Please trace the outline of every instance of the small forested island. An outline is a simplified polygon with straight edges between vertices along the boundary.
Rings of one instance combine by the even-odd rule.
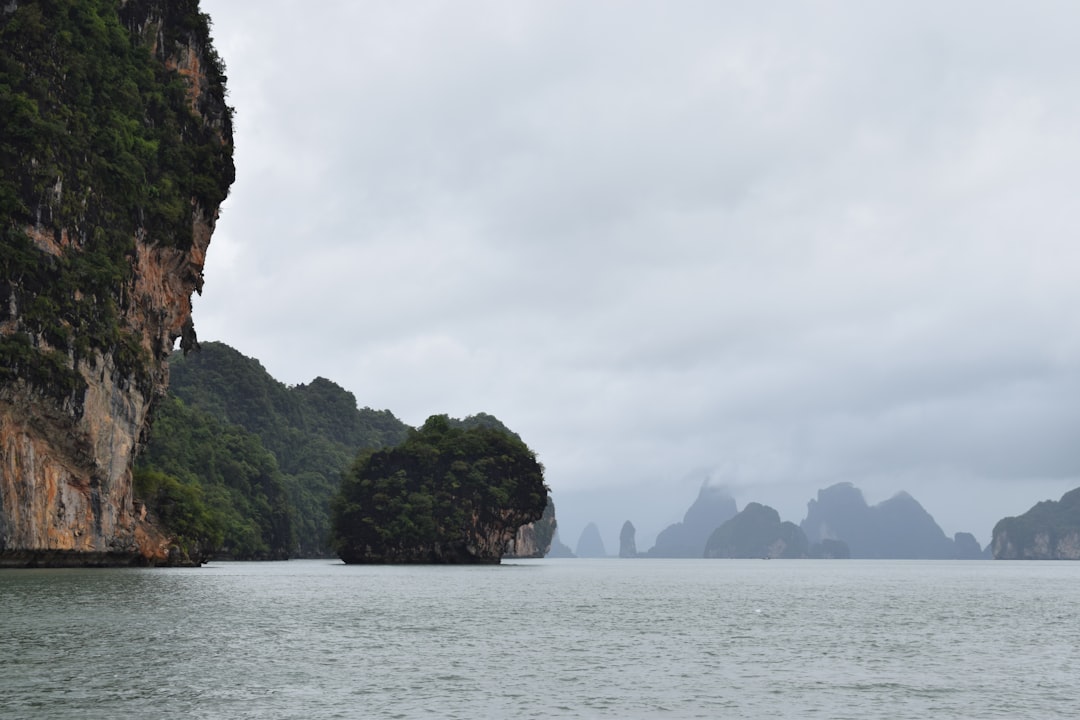
[[[511,434],[490,426],[456,427],[446,415],[435,415],[398,446],[362,454],[345,478],[333,506],[334,543],[339,556],[348,564],[421,563],[496,564],[521,526],[541,519],[548,501],[542,466],[523,441]]]

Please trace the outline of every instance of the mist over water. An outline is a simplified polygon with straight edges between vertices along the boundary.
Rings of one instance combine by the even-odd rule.
[[[663,718],[767,717],[890,718],[961,717],[1043,718],[1072,716],[1080,695],[1074,683],[1080,672],[1080,564],[1028,562],[617,560],[522,560],[494,567],[360,567],[321,561],[216,564],[193,570],[31,570],[0,573],[0,717],[14,718],[496,718],[500,717]]]

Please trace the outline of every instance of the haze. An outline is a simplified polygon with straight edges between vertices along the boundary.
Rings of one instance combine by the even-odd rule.
[[[204,0],[236,113],[236,181],[211,246],[194,320],[201,339],[228,342],[290,385],[326,376],[355,393],[361,405],[389,409],[412,426],[434,413],[495,415],[520,434],[545,464],[565,543],[572,546],[587,521],[596,520],[612,553],[623,520],[634,521],[640,551],[687,509],[704,480],[729,487],[740,507],[758,500],[798,524],[817,488],[850,480],[874,503],[907,489],[949,533],[969,530],[985,545],[995,522],[1080,484],[1077,235],[1080,105],[1079,5],[1062,2],[330,2]]]

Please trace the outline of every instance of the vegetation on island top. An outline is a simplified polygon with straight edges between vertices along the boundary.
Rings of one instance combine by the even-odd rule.
[[[455,563],[499,562],[506,541],[524,524],[541,519],[547,503],[547,489],[544,483],[543,468],[533,453],[518,437],[482,423],[467,428],[454,424],[444,415],[432,416],[399,446],[363,453],[344,480],[332,508],[336,550],[347,563]]]
[[[148,243],[185,249],[192,243],[195,204],[212,211],[219,206],[233,180],[230,111],[224,102],[225,68],[210,44],[208,18],[199,12],[197,0],[157,3],[133,0],[121,6],[114,0],[44,0],[14,4],[0,12],[0,223],[0,296],[11,299],[7,319],[15,323],[14,331],[0,335],[0,385],[23,379],[58,400],[78,395],[84,384],[74,367],[97,350],[112,357],[119,371],[149,389],[148,359],[137,337],[124,327],[122,316],[133,300],[124,290],[131,286],[136,236]],[[208,86],[202,96],[217,99],[214,117],[192,112],[186,80],[163,59],[179,43],[193,43],[202,49]],[[60,249],[58,255],[43,250],[27,233],[31,231],[49,234]],[[157,13],[168,31],[160,37],[149,17]]]
[[[405,438],[409,428],[389,412],[357,407],[355,396],[327,379],[317,378],[309,384],[289,387],[274,379],[259,362],[222,343],[205,342],[199,352],[172,354],[170,394],[157,408],[147,444],[137,460],[136,495],[179,540],[179,545],[191,558],[228,557],[242,558],[331,557],[329,505],[344,473],[360,451],[394,445]],[[147,485],[147,473],[165,474],[172,482]],[[276,510],[283,505],[287,512],[284,520]],[[176,484],[191,489],[181,496]]]
[[[137,461],[135,492],[159,523],[175,537],[178,550],[196,563],[214,557],[249,559],[333,556],[331,503],[351,465],[374,453],[412,441],[410,454],[430,433],[412,430],[388,411],[358,408],[354,395],[323,377],[291,388],[274,379],[259,362],[222,343],[205,342],[200,351],[172,356],[170,394],[158,405],[148,441]],[[537,519],[547,503],[542,476],[526,481],[540,467],[519,437],[492,415],[481,413],[459,420],[446,418],[449,437],[465,437],[457,452],[482,437],[481,447],[500,450],[495,459],[466,458],[470,466],[458,484],[479,491],[478,474],[498,465],[502,456],[517,458],[528,471],[521,478],[497,476],[489,493],[467,501],[459,510],[500,502],[503,494],[514,503],[538,483],[542,497]],[[410,528],[400,506],[397,514],[384,513],[388,532]],[[422,515],[413,524],[426,522]]]

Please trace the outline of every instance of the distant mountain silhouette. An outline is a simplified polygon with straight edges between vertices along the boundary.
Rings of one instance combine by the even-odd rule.
[[[909,493],[901,492],[888,500],[871,507],[867,505],[861,492],[850,483],[843,482],[818,491],[817,499],[809,501],[807,517],[800,524],[810,543],[819,543],[825,540],[842,540],[849,546],[851,558],[936,559],[949,559],[969,556],[974,538],[966,533],[958,542],[947,537],[930,514]]]
[[[711,558],[805,558],[808,554],[808,541],[803,531],[792,522],[781,522],[779,514],[775,509],[752,501],[740,512],[725,522],[710,535],[704,549],[704,557]]]
[[[551,546],[546,556],[550,558],[572,558],[576,557],[572,551],[559,539],[557,528],[552,539]]]
[[[1058,502],[1049,500],[1038,503],[1021,516],[1003,518],[994,527],[992,545],[993,557],[997,559],[1019,559],[1080,560],[1080,487],[1064,494]]]
[[[953,537],[955,558],[958,559],[987,559],[991,557],[990,550],[990,546],[984,549],[979,544],[975,537],[971,533],[961,532],[956,532]]]
[[[654,546],[646,553],[647,557],[666,558],[700,558],[704,556],[705,544],[711,534],[726,521],[736,515],[737,508],[734,500],[725,489],[715,486],[703,485],[696,500],[686,512],[682,522],[672,524],[659,533]]]
[[[592,558],[607,557],[607,553],[597,526],[593,521],[586,525],[581,534],[578,541],[575,552],[576,556],[580,558]]]
[[[622,527],[620,534],[620,543],[619,558],[636,558],[638,554],[636,546],[636,529],[628,519]]]

